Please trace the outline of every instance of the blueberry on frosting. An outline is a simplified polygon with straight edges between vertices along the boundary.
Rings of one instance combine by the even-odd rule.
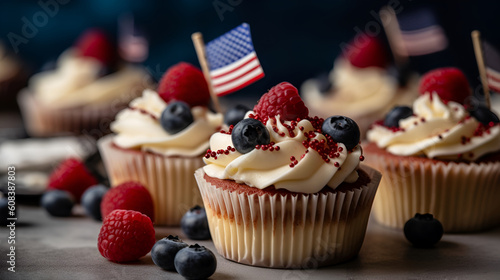
[[[474,109],[469,109],[469,111],[470,115],[474,117],[477,121],[481,122],[483,125],[487,125],[491,122],[494,124],[500,123],[498,116],[485,106],[483,105],[477,105],[479,106],[472,108]]]
[[[343,116],[333,116],[326,119],[322,125],[322,129],[323,133],[327,134],[332,137],[333,141],[344,144],[348,150],[352,149],[359,143],[360,139],[360,131],[358,126],[355,121],[350,118]]]
[[[247,118],[237,123],[232,131],[231,138],[235,148],[239,152],[243,154],[247,153],[253,150],[256,145],[265,145],[270,143],[270,137],[269,133],[263,123],[255,119]]]
[[[181,131],[190,125],[194,120],[189,106],[187,103],[180,101],[176,101],[167,105],[166,109],[162,113],[160,119],[161,126],[170,134],[175,134]]]
[[[395,106],[385,117],[384,122],[384,126],[389,127],[395,128],[399,127],[399,120],[407,118],[413,115],[413,109],[407,106]]]

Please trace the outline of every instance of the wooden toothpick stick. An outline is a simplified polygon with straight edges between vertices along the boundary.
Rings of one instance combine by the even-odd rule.
[[[491,105],[490,96],[490,92],[487,78],[486,71],[481,43],[480,38],[480,32],[477,30],[475,30],[471,32],[471,36],[473,41],[474,50],[478,67],[480,75],[481,82],[483,86],[484,95],[486,104],[486,105],[489,109]]]
[[[201,32],[197,32],[192,34],[192,39],[197,55],[198,59],[206,80],[208,85],[211,98],[215,109],[218,113],[222,113],[222,112],[218,97],[213,89],[209,68],[206,56],[205,46]]]

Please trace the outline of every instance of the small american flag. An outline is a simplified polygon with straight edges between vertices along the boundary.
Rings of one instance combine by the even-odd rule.
[[[484,58],[484,64],[485,64],[487,80],[489,88],[494,91],[500,93],[500,52],[493,46],[489,43],[483,39],[482,45]]]
[[[398,16],[398,21],[400,29],[401,35],[396,43],[396,50],[399,54],[407,56],[417,56],[429,54],[444,50],[448,45],[448,41],[443,29],[439,24],[436,16],[433,10],[428,7],[424,7],[419,9],[405,13],[404,12]]]
[[[252,42],[249,25],[244,23],[239,26],[206,44],[206,55],[209,66],[211,79],[214,92],[219,96],[228,94],[243,88],[264,77],[264,73],[256,54]]]
[[[119,24],[119,34],[118,38],[119,52],[120,56],[126,61],[134,63],[138,63],[142,62],[146,60],[149,54],[149,45],[148,41],[142,32],[138,29],[134,23],[134,19],[131,15],[127,15],[120,19]]]

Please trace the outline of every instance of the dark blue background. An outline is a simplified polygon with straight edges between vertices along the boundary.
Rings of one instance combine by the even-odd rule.
[[[218,1],[208,0],[156,1],[151,0],[65,0],[66,4],[59,5],[59,11],[48,18],[47,24],[39,27],[35,36],[19,46],[19,55],[35,70],[48,60],[56,58],[63,50],[70,46],[81,32],[90,27],[100,27],[115,37],[117,33],[117,18],[126,13],[132,13],[138,25],[146,31],[151,43],[150,56],[144,63],[158,79],[169,66],[181,61],[186,61],[199,65],[190,35],[197,31],[202,32],[206,42],[218,36],[243,22],[250,23],[255,48],[266,75],[263,79],[232,96],[236,97],[247,94],[259,96],[272,86],[282,81],[289,81],[298,87],[306,79],[330,70],[335,57],[341,52],[340,43],[349,41],[359,29],[363,30],[375,19],[373,14],[389,1],[371,0],[306,1],[223,0]],[[400,0],[399,4],[406,12],[420,5],[430,5],[438,11],[440,21],[446,32],[451,46],[444,52],[428,56],[413,58],[412,63],[419,72],[441,66],[457,66],[464,69],[474,87],[479,81],[470,36],[472,30],[479,29],[485,38],[498,46],[500,42],[498,34],[498,1],[437,1]],[[33,23],[34,14],[44,11],[38,1],[18,0],[1,0],[0,5],[0,40],[9,45],[8,33],[12,32],[22,36],[23,16]],[[220,18],[213,3],[235,4],[231,11],[225,11]]]

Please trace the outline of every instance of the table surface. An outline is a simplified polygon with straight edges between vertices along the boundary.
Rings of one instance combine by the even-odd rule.
[[[247,266],[227,260],[217,254],[211,241],[194,241],[187,239],[179,228],[156,227],[156,238],[161,239],[169,234],[178,235],[189,244],[198,243],[212,250],[217,256],[218,267],[211,279],[390,279],[500,279],[500,228],[473,234],[445,234],[440,242],[433,248],[424,249],[411,246],[405,238],[402,231],[387,228],[378,224],[371,218],[369,222],[364,242],[358,257],[348,262],[333,266],[318,269],[302,270],[271,269]],[[16,238],[16,273],[7,271],[7,238],[10,233],[6,227],[0,228],[0,279],[185,279],[176,273],[165,271],[154,265],[149,254],[136,262],[125,264],[119,264],[108,261],[99,254],[97,247],[97,237],[102,223],[83,216],[83,209],[79,206],[75,207],[73,217],[63,218],[52,217],[43,209],[35,205],[24,204],[20,206],[15,232]]]

